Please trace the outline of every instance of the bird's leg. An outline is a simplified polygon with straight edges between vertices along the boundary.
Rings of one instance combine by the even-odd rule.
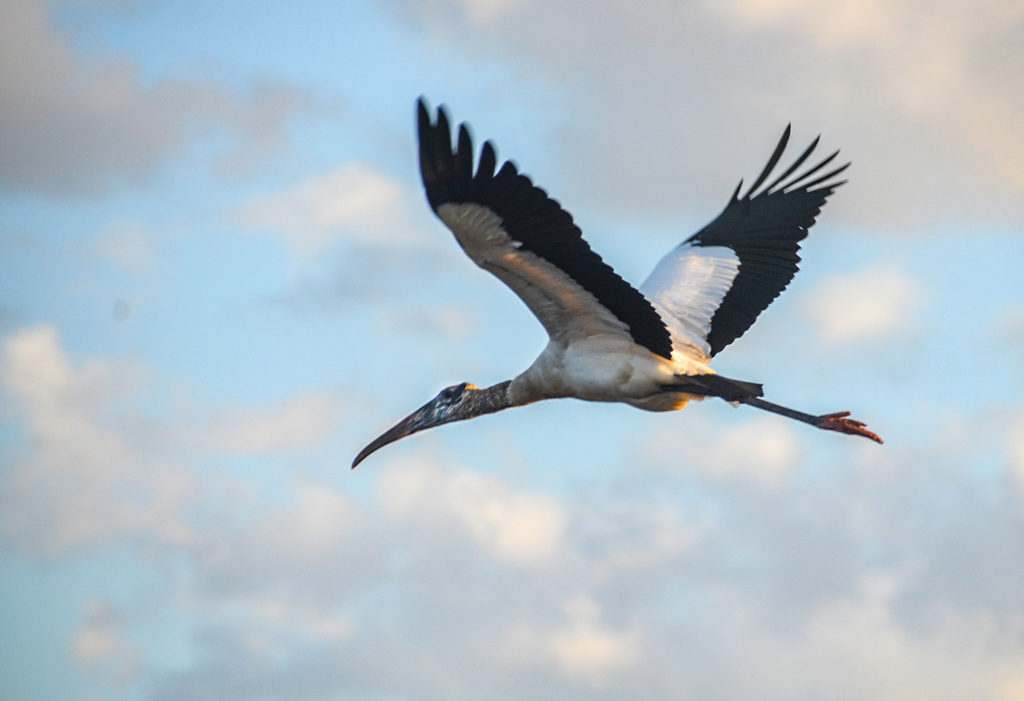
[[[853,435],[858,435],[868,438],[881,444],[882,440],[878,435],[866,429],[865,422],[849,418],[850,411],[835,412],[821,415],[811,415],[772,403],[756,397],[748,397],[737,400],[742,403],[806,423],[821,429],[830,430]]]

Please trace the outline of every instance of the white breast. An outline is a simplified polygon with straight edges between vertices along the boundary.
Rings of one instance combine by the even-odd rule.
[[[660,386],[678,383],[677,373],[700,374],[711,372],[706,365],[683,359],[671,361],[655,355],[626,339],[616,336],[596,336],[566,344],[552,341],[530,367],[513,381],[511,390],[516,400],[531,401],[561,397],[573,397],[589,401],[624,402],[646,409],[665,410],[681,407],[686,402],[683,396],[665,396]]]

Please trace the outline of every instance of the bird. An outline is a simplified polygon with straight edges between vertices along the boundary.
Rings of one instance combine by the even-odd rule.
[[[834,165],[838,151],[801,170],[821,140],[817,136],[783,172],[767,183],[788,145],[792,127],[788,124],[764,168],[744,192],[742,179],[716,218],[666,254],[639,288],[627,283],[587,244],[571,214],[508,159],[499,166],[494,144],[485,140],[477,158],[468,124],[459,124],[453,145],[448,109],[442,104],[433,116],[424,97],[416,103],[420,173],[428,204],[472,261],[498,278],[518,295],[547,331],[550,339],[536,361],[516,377],[482,389],[467,381],[449,387],[367,445],[353,460],[352,469],[385,445],[430,428],[544,400],[570,397],[588,401],[619,402],[650,411],[679,410],[691,401],[717,397],[735,405],[748,405],[823,429],[864,437],[882,444],[882,439],[845,411],[814,415],[763,400],[763,384],[731,379],[710,368],[711,359],[742,335],[788,285],[799,268],[799,247],[827,199],[846,181],[837,179],[851,164]]]

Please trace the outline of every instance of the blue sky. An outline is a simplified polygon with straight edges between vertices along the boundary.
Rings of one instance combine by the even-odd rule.
[[[1011,3],[900,2],[839,6],[807,0],[659,3],[448,0],[300,4],[3,0],[0,45],[0,698],[17,699],[519,699],[523,698],[1024,699],[1024,286],[1019,269],[1024,256],[1024,13]],[[625,278],[639,283],[663,253],[716,215],[740,177],[754,177],[787,122],[798,145],[819,134],[854,164],[803,248],[803,271],[750,331],[715,359],[721,372],[765,384],[768,399],[809,411],[852,410],[887,440],[882,447],[712,401],[666,415],[570,401],[550,402],[429,431],[388,447],[350,473],[349,461],[374,436],[452,382],[496,383],[524,369],[546,342],[543,330],[512,293],[467,260],[424,202],[417,177],[412,108],[420,94],[471,124],[572,211],[589,241]]]

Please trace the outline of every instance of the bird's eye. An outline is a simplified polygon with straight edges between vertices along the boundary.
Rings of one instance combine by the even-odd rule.
[[[456,399],[460,396],[467,386],[467,383],[460,383],[462,384],[449,387],[441,392],[441,396],[444,400],[451,401]]]

